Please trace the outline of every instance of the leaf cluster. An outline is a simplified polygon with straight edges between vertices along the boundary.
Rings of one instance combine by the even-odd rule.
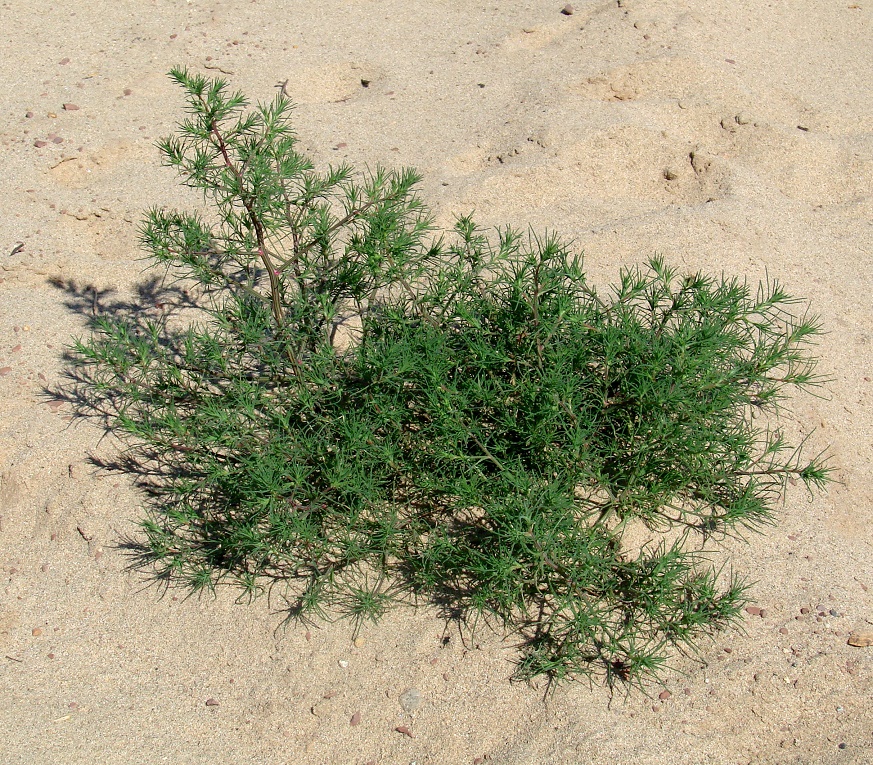
[[[560,679],[600,672],[610,681],[639,681],[659,670],[673,647],[694,651],[702,636],[737,619],[749,587],[706,552],[720,537],[771,523],[775,506],[795,477],[818,489],[830,479],[821,459],[806,460],[766,423],[790,389],[819,385],[809,348],[821,328],[780,286],[676,273],[657,257],[642,269],[624,269],[613,287],[598,291],[587,280],[580,257],[562,239],[504,229],[490,236],[465,216],[448,232],[437,232],[417,193],[415,172],[378,169],[361,178],[344,165],[319,172],[298,150],[286,98],[253,109],[224,83],[176,69],[170,74],[186,91],[189,117],[159,148],[187,184],[203,191],[209,214],[151,209],[140,232],[149,257],[186,285],[194,314],[181,321],[135,313],[95,318],[93,336],[76,344],[77,376],[86,383],[88,405],[104,413],[151,475],[155,502],[142,525],[145,556],[160,577],[202,589],[230,579],[254,595],[272,580],[285,583],[294,615],[305,618],[345,612],[360,626],[406,596],[438,604],[448,617],[471,622],[482,615],[520,634],[519,675]],[[632,544],[642,529],[652,541]]]

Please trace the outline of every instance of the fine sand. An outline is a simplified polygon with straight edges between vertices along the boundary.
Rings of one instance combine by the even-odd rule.
[[[0,763],[147,763],[423,765],[854,763],[873,763],[873,649],[847,645],[850,631],[873,628],[873,11],[873,0],[574,0],[574,13],[561,14],[561,1],[228,0],[11,0],[0,7],[4,173],[0,249]],[[811,302],[828,332],[820,344],[821,370],[832,378],[823,397],[798,396],[783,421],[812,451],[829,448],[838,483],[814,499],[795,486],[779,509],[780,525],[727,548],[736,571],[753,579],[760,614],[702,644],[701,663],[678,655],[664,685],[613,697],[600,685],[566,684],[544,703],[543,687],[512,683],[513,639],[484,628],[470,639],[427,607],[395,611],[353,643],[348,622],[283,629],[282,601],[236,602],[233,590],[198,599],[150,587],[119,546],[134,531],[143,503],[127,475],[97,471],[90,458],[113,456],[118,442],[50,395],[63,380],[63,348],[83,327],[93,304],[123,299],[145,278],[136,225],[147,207],[191,203],[153,146],[181,117],[182,93],[165,75],[175,64],[226,77],[256,100],[270,100],[283,82],[295,102],[300,143],[319,165],[346,160],[360,167],[416,165],[425,175],[421,193],[444,225],[474,209],[480,223],[555,230],[574,240],[597,284],[659,252],[680,269],[778,280]],[[410,686],[421,691],[422,705],[409,715],[398,698]]]

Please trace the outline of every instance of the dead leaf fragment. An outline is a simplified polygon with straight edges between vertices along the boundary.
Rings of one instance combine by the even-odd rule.
[[[847,641],[848,645],[859,647],[868,647],[873,646],[873,630],[859,630],[851,633]]]

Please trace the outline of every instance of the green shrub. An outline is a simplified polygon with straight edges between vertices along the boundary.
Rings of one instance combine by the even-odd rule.
[[[644,269],[623,270],[611,290],[598,292],[587,282],[580,258],[555,236],[524,236],[509,227],[488,238],[468,217],[440,235],[416,193],[416,173],[378,169],[361,178],[344,165],[319,173],[297,149],[284,97],[245,113],[246,101],[225,84],[175,69],[170,76],[186,90],[190,118],[159,148],[189,186],[203,190],[210,215],[152,209],[141,228],[142,242],[152,260],[175,276],[187,302],[181,314],[127,311],[95,317],[92,336],[74,347],[83,410],[101,411],[131,444],[127,464],[149,475],[154,503],[142,525],[143,553],[160,578],[204,589],[229,579],[254,595],[276,581],[284,584],[295,617],[347,613],[360,626],[406,596],[437,604],[448,618],[472,622],[481,614],[520,634],[519,676],[547,674],[554,680],[600,672],[609,681],[639,682],[659,669],[674,647],[694,649],[702,636],[739,618],[749,585],[710,560],[720,537],[772,522],[774,508],[793,477],[819,489],[829,480],[822,460],[806,461],[765,423],[789,388],[818,385],[808,344],[820,332],[817,320],[793,312],[798,303],[773,283],[751,290],[743,281],[678,275],[657,258]],[[642,528],[659,542],[631,545]]]

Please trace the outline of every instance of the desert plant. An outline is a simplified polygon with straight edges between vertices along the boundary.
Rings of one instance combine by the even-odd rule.
[[[128,312],[95,316],[91,338],[76,342],[74,355],[82,412],[99,410],[128,441],[130,464],[149,474],[154,503],[142,525],[143,550],[159,578],[201,589],[232,580],[254,595],[272,582],[284,582],[294,616],[310,619],[345,612],[359,624],[379,617],[396,599],[411,596],[439,604],[446,616],[472,623],[481,614],[520,634],[519,676],[561,679],[603,671],[608,681],[639,681],[658,671],[673,647],[694,649],[702,636],[739,618],[749,585],[711,557],[722,537],[769,523],[790,478],[820,489],[829,478],[822,459],[804,460],[767,421],[789,389],[819,385],[809,347],[820,328],[776,283],[752,289],[739,280],[678,275],[657,257],[643,269],[624,269],[612,289],[598,291],[586,279],[580,257],[556,236],[523,235],[508,227],[489,236],[465,216],[449,232],[437,232],[416,191],[416,173],[378,169],[360,178],[344,165],[319,172],[297,149],[285,97],[247,112],[243,95],[229,93],[226,82],[174,69],[170,76],[186,90],[189,118],[159,146],[165,161],[206,196],[204,213],[150,210],[141,230],[142,243],[152,260],[175,277],[186,304],[180,313]],[[658,541],[633,545],[628,540],[642,528]]]

